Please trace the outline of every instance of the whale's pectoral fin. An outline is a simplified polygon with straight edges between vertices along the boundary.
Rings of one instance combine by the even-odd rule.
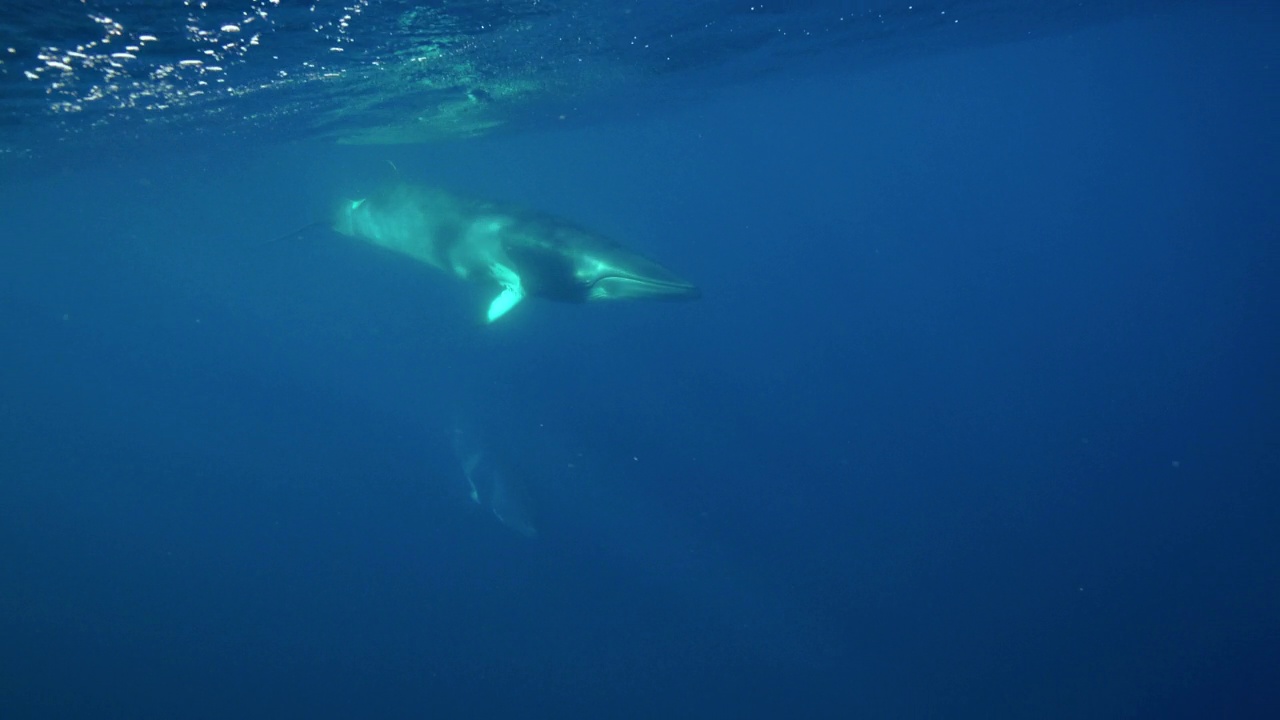
[[[491,323],[504,315],[522,300],[524,296],[521,292],[510,288],[506,288],[490,303],[486,316],[487,322]]]
[[[469,488],[469,497],[472,502],[476,504],[480,504],[480,499],[478,489],[471,475],[469,474],[465,475]]]
[[[487,313],[486,320],[491,323],[503,316],[524,299],[525,293],[519,276],[511,269],[503,265],[495,263],[490,266],[490,270],[494,278],[503,288],[499,295],[490,303]]]

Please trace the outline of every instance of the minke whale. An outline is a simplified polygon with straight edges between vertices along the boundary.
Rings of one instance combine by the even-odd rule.
[[[633,299],[687,300],[701,297],[700,289],[662,265],[598,233],[553,216],[493,202],[468,198],[427,186],[398,183],[366,198],[343,202],[334,215],[333,230],[408,257],[462,279],[491,287],[496,294],[487,309],[486,320],[493,323],[529,296],[570,303]]]
[[[498,457],[482,444],[475,433],[458,424],[454,427],[452,442],[457,459],[461,466],[471,501],[486,509],[505,526],[528,539],[537,536],[532,500],[526,485],[519,475],[511,473]]]

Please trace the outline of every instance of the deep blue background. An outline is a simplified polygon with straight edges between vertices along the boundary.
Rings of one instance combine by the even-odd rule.
[[[838,67],[725,92],[706,102],[593,129],[412,148],[259,147],[213,161],[181,148],[131,163],[7,178],[0,276],[0,717],[840,716],[903,717],[1267,717],[1280,708],[1280,532],[1277,528],[1280,225],[1273,16],[1184,11],[1020,44],[927,58],[856,74]],[[617,235],[699,281],[707,295],[699,304],[572,307],[530,302],[491,328],[476,323],[488,297],[325,236],[276,241],[335,195],[385,179],[387,158],[405,175],[548,209]],[[491,446],[521,467],[539,506],[541,537],[525,541],[470,505],[447,435],[460,416],[483,426]]]

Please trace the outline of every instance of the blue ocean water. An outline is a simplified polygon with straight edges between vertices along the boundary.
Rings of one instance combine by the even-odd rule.
[[[753,717],[1138,718],[1273,717],[1280,709],[1280,330],[1276,11],[1269,3],[858,3],[609,5],[589,2],[138,3],[14,3],[0,26],[0,656],[0,718],[289,717]],[[482,322],[491,291],[314,227],[296,235],[337,199],[396,182],[420,182],[539,209],[603,231],[695,280],[705,297],[689,303],[557,303],[531,298],[491,325]],[[469,496],[476,467],[496,467],[532,533]]]

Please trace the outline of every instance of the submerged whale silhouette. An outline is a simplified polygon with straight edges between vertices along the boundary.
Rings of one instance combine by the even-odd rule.
[[[532,538],[538,534],[534,516],[533,503],[526,484],[520,476],[511,472],[493,452],[482,443],[478,435],[472,430],[456,424],[453,431],[452,442],[456,456],[468,485],[468,495],[473,502],[485,508],[504,525],[525,537]]]

